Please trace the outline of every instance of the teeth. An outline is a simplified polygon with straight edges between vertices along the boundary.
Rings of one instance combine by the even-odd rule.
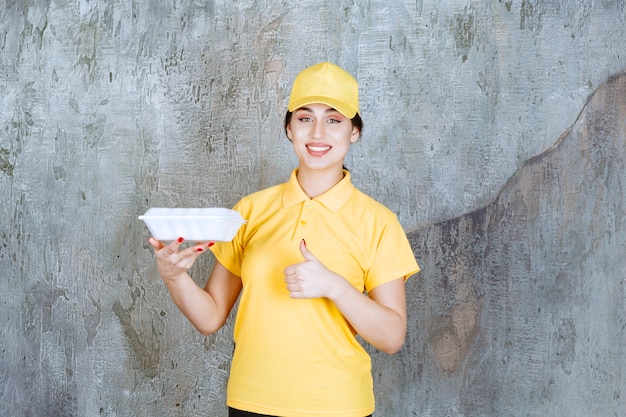
[[[320,152],[325,151],[331,148],[328,146],[307,146],[313,151]]]

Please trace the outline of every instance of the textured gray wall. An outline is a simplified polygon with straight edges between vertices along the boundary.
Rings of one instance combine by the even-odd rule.
[[[380,368],[388,388],[398,374],[403,375],[413,398],[428,398],[397,409],[402,397],[386,396],[388,415],[485,416],[626,416],[626,168],[626,71],[599,87],[575,123],[551,149],[527,162],[510,180],[492,203],[486,207],[454,219],[419,228],[410,234],[415,253],[423,259],[422,280],[409,282],[411,312],[410,337],[402,356],[418,361],[407,367],[414,372],[405,376],[403,359]]]
[[[222,416],[231,348],[231,322],[217,334],[203,339],[175,309],[156,273],[145,227],[136,217],[152,206],[230,206],[245,194],[286,179],[295,161],[280,126],[291,80],[304,66],[328,59],[345,67],[360,80],[365,138],[353,148],[347,162],[358,186],[396,211],[408,232],[423,271],[408,283],[410,323],[406,347],[394,357],[373,352],[379,416],[620,416],[626,408],[625,166],[626,70],[626,13],[624,1],[452,1],[174,1],[0,0],[0,324],[0,415],[25,416]],[[194,267],[194,277],[202,284],[212,261],[208,255]]]

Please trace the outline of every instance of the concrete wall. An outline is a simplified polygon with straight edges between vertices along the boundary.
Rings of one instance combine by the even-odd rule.
[[[402,356],[378,368],[387,389],[398,374],[405,378],[411,398],[422,399],[405,406],[398,393],[385,396],[385,415],[487,416],[622,416],[626,410],[626,332],[626,72],[622,72],[599,87],[571,129],[564,133],[555,146],[524,164],[489,206],[454,219],[422,227],[410,234],[415,253],[423,259],[421,279],[409,282],[411,312],[410,337]]]
[[[408,283],[410,323],[406,346],[394,357],[373,352],[379,416],[619,416],[626,407],[626,386],[624,177],[626,103],[626,6],[623,1],[381,1],[156,1],[0,0],[0,330],[0,415],[20,416],[222,416],[230,356],[232,321],[217,334],[204,338],[194,331],[172,304],[156,272],[145,226],[136,217],[152,206],[230,206],[243,195],[286,179],[296,161],[280,128],[290,84],[299,69],[322,60],[331,60],[350,70],[360,81],[365,133],[346,161],[358,186],[395,210],[408,233],[423,271]],[[191,271],[201,284],[212,261],[208,255]]]

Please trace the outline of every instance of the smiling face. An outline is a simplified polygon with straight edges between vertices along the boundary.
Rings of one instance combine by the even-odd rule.
[[[293,144],[296,155],[298,157],[300,170],[323,171],[330,171],[341,172],[344,160],[351,144],[356,142],[360,136],[360,130],[354,126],[351,120],[327,105],[315,103],[307,105],[294,111],[286,128],[287,136]]]

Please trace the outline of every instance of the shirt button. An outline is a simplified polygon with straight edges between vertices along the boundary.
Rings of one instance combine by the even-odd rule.
[[[313,208],[312,207],[312,204],[309,203],[305,206],[309,209]]]
[[[304,220],[299,223],[304,226],[305,224],[306,226],[306,220],[305,222]]]

